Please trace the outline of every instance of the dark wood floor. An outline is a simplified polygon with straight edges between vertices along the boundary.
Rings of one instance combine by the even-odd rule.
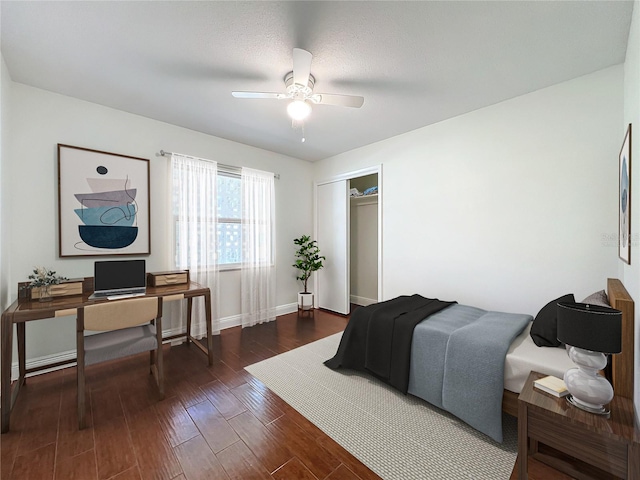
[[[165,348],[166,398],[159,402],[155,386],[148,372],[148,355],[143,355],[88,368],[88,428],[82,431],[77,429],[75,367],[30,378],[21,393],[12,416],[11,432],[1,436],[1,478],[18,480],[167,479],[238,479],[363,480],[380,478],[364,465],[245,371],[243,367],[343,330],[348,319],[317,310],[314,317],[299,318],[294,314],[278,317],[277,321],[245,329],[235,328],[225,330],[215,338],[215,364],[208,368],[205,356],[197,349],[183,345]],[[531,479],[536,480],[569,479],[535,462],[530,462]],[[511,480],[518,479],[515,468]]]
[[[160,402],[148,370],[148,354],[89,368],[87,382],[89,405],[88,428],[82,431],[77,429],[75,367],[30,378],[21,393],[12,416],[11,432],[1,436],[1,479],[81,479],[243,479],[375,479],[380,478],[244,370],[245,366],[343,330],[348,319],[316,310],[314,317],[297,318],[296,314],[279,317],[277,321],[245,329],[235,328],[225,330],[215,338],[215,364],[208,368],[205,356],[197,349],[183,345],[165,348],[166,398]]]

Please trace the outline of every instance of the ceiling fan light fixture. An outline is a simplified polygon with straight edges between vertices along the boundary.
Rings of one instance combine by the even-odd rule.
[[[311,112],[311,107],[308,103],[303,100],[293,100],[287,107],[287,112],[290,117],[294,120],[303,120],[308,117]]]

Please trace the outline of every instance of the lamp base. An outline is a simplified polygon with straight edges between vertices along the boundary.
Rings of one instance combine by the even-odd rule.
[[[606,366],[606,357],[601,353],[578,348],[574,346],[569,349],[569,356],[578,368],[568,369],[564,375],[564,381],[570,394],[567,400],[570,404],[590,413],[601,415],[607,415],[608,411],[605,406],[613,400],[614,394],[612,386],[604,377],[599,374],[599,370]]]
[[[567,402],[571,405],[591,413],[608,417],[610,416],[610,411],[603,406],[599,406],[593,407],[582,403],[577,399],[570,394],[565,397]]]

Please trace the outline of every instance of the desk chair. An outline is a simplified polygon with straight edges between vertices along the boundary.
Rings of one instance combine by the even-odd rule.
[[[132,299],[105,302],[78,308],[77,315],[77,384],[79,429],[85,428],[85,366],[141,353],[146,351],[150,351],[150,373],[154,375],[160,394],[160,399],[164,398],[164,382],[162,344],[162,297],[144,297]],[[103,332],[84,337],[85,330]]]

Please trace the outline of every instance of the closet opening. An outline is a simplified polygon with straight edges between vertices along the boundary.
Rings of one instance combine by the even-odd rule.
[[[349,179],[350,213],[350,303],[361,306],[365,306],[378,302],[378,173]]]
[[[378,302],[383,298],[382,293],[382,165],[341,175],[315,184],[315,236],[322,255],[326,257],[324,268],[318,271],[315,280],[317,307],[346,315],[350,313],[352,305],[367,305]]]

